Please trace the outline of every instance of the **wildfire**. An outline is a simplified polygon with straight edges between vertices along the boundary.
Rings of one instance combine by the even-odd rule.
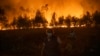
[[[47,25],[46,28],[68,28],[68,26],[66,25],[57,26],[53,26]],[[10,27],[6,28],[2,28],[2,26],[0,26],[0,30],[4,31],[7,30],[17,30],[19,28],[15,27],[16,28]],[[80,26],[79,25],[73,26],[75,25],[71,24],[70,28],[79,27],[86,27],[86,25],[85,24]],[[42,26],[38,27],[32,27],[34,28],[29,27],[32,29],[37,28],[45,28]],[[24,29],[22,27],[19,29]]]
[[[43,17],[47,20],[48,24],[46,27],[48,28],[52,28],[55,26],[51,26],[49,25],[51,21],[53,13],[55,12],[55,17],[57,22],[59,19],[59,17],[64,16],[64,19],[66,19],[66,17],[70,15],[72,18],[73,16],[80,19],[86,11],[85,11],[83,6],[82,6],[81,2],[84,2],[80,0],[38,0],[40,1],[34,0],[28,0],[22,1],[24,0],[17,0],[19,1],[15,0],[12,0],[8,3],[14,4],[12,6],[8,5],[9,6],[5,9],[6,11],[5,16],[6,14],[7,18],[10,22],[8,23],[13,22],[11,21],[15,18],[13,17],[17,18],[19,16],[27,16],[30,20],[35,18],[36,12],[38,10],[40,10],[43,15]],[[10,30],[17,29],[19,29],[17,27],[13,28],[14,27],[4,28],[0,25],[0,30],[5,30],[12,29]],[[59,25],[61,26],[58,25],[54,27],[59,28],[66,28],[69,26],[65,25]],[[79,25],[74,26],[72,23],[70,27],[72,28],[76,27],[80,27]],[[43,28],[43,26],[38,27],[36,26],[33,28]],[[81,27],[83,27],[87,26],[85,24],[83,25],[81,25]],[[24,28],[19,28],[22,29]]]

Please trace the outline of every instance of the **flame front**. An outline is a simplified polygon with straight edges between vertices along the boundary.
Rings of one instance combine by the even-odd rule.
[[[0,1],[3,3],[0,4],[2,8],[3,7],[5,9],[7,18],[10,20],[8,21],[12,21],[14,17],[18,17],[20,15],[27,15],[30,19],[33,18],[34,18],[35,14],[38,9],[42,11],[44,14],[44,15],[48,22],[50,22],[51,18],[51,17],[54,11],[56,14],[56,18],[61,17],[59,16],[64,16],[65,17],[69,15],[79,17],[83,14],[84,10],[83,6],[81,4],[82,1],[80,0],[75,1],[77,0],[10,0],[8,1]]]
[[[12,20],[15,18],[13,17],[17,17],[21,15],[22,16],[26,15],[26,16],[30,18],[28,19],[34,19],[35,15],[37,10],[40,10],[43,14],[43,15],[46,19],[48,22],[49,23],[50,23],[52,16],[52,15],[55,11],[56,15],[56,19],[57,21],[60,16],[64,16],[64,18],[68,16],[68,15],[78,17],[78,18],[82,17],[85,12],[88,11],[91,13],[92,13],[96,10],[99,10],[100,9],[99,5],[100,5],[100,3],[99,3],[100,1],[96,2],[95,0],[90,0],[92,1],[88,0],[8,0],[10,1],[6,0],[0,0],[0,8],[3,8],[5,11],[5,15],[9,21],[9,23],[13,21]],[[53,28],[49,26],[47,26],[50,28]],[[63,26],[61,27],[65,27],[67,26]],[[72,25],[71,27],[73,27]]]

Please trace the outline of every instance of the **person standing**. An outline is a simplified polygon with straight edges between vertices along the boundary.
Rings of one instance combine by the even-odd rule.
[[[60,56],[61,55],[60,51],[60,47],[59,46],[61,42],[60,38],[56,36],[55,35],[53,30],[52,29],[48,29],[46,32],[47,37],[44,39],[43,44],[44,48],[43,46],[43,56]]]
[[[75,47],[76,43],[76,34],[74,30],[72,28],[67,39],[67,43],[65,49],[65,53],[64,51],[65,56],[76,56],[74,55],[76,46]]]

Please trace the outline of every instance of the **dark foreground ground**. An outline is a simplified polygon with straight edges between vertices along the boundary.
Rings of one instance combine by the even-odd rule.
[[[45,34],[45,29],[31,29],[27,30],[14,30],[0,31],[0,56],[41,56],[42,45],[43,39],[46,35]],[[72,46],[67,44],[71,44],[69,43],[74,41],[70,41],[70,39],[68,39],[69,33],[71,29],[61,28],[58,29],[53,29],[55,30],[55,34],[60,37],[60,38],[62,42],[60,46],[61,50],[62,56],[100,56],[100,45],[99,47],[100,43],[100,28],[74,28],[74,29],[76,33],[76,40],[74,42],[74,47],[72,48],[70,47]]]

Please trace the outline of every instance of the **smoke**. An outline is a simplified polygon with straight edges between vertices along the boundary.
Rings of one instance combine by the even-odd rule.
[[[88,12],[92,13],[97,10],[99,11],[100,9],[100,0],[0,0],[0,8],[4,9],[6,13],[7,18],[11,20],[14,18],[12,17],[18,17],[18,15],[26,15],[30,17],[31,18],[33,18],[37,9],[43,10],[42,9],[46,7],[47,7],[47,10],[42,11],[45,12],[44,14],[48,21],[50,21],[52,13],[55,12],[57,17],[62,16],[62,15],[65,16],[69,15],[79,17],[84,13],[87,11],[90,11]],[[46,5],[48,6],[45,6]]]
[[[81,4],[84,9],[84,11],[88,11],[92,13],[96,11],[96,10],[100,11],[100,0],[83,0],[83,2],[81,2]]]

